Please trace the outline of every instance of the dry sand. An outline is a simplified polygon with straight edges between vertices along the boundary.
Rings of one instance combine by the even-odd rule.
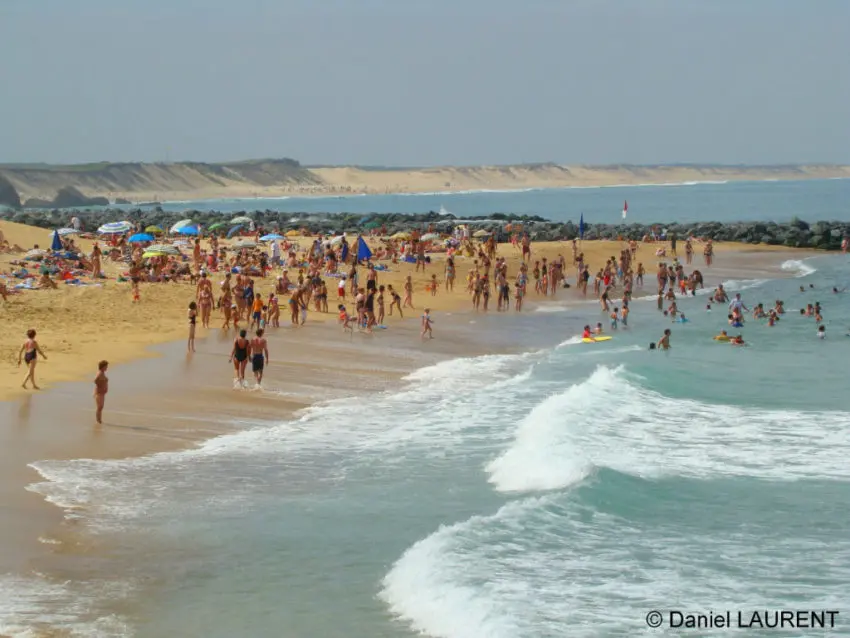
[[[86,195],[128,199],[135,202],[322,195],[441,192],[489,189],[497,190],[615,185],[662,184],[748,180],[790,180],[828,178],[850,178],[850,166],[816,165],[747,167],[733,166],[641,166],[625,165],[599,166],[540,164],[497,166],[406,168],[304,167],[282,161],[258,160],[225,164],[179,163],[109,163],[79,166],[20,167],[0,166],[0,173],[14,185],[24,200],[33,197],[50,200],[61,187],[74,186]]]
[[[118,283],[115,277],[126,268],[107,260],[104,267],[109,278],[96,285],[79,287],[60,285],[59,290],[38,290],[21,292],[0,303],[0,319],[4,326],[0,339],[0,401],[25,393],[20,386],[26,371],[17,367],[18,354],[28,329],[36,328],[39,342],[49,360],[37,363],[38,384],[45,389],[58,382],[95,376],[96,362],[103,358],[115,363],[140,357],[157,356],[148,346],[181,339],[187,336],[186,306],[194,299],[194,287],[189,283],[141,284],[141,303],[132,303],[129,283]],[[418,308],[428,305],[436,312],[471,308],[465,281],[472,259],[457,258],[457,278],[454,293],[447,293],[441,284],[435,297],[425,290],[432,274],[443,284],[445,255],[437,253],[426,273],[416,273],[413,264],[391,265],[391,271],[380,273],[379,283],[392,285],[401,293],[406,275],[412,274],[414,284],[414,304]],[[7,222],[0,222],[0,229],[11,243],[29,249],[35,244],[47,247],[50,237],[46,230]],[[592,268],[601,267],[607,258],[620,252],[620,243],[608,241],[584,241],[582,248]],[[533,245],[533,259],[557,257],[560,253],[571,260],[570,242],[542,242]],[[783,248],[734,244],[717,244],[718,260],[722,263],[725,253],[790,252]],[[310,311],[308,322],[336,320],[336,280],[331,279],[328,286],[330,315]],[[520,256],[516,248],[504,243],[499,246],[499,254],[508,257],[509,272],[516,274]],[[639,248],[638,258],[650,271],[657,260],[654,253],[657,244]],[[255,289],[265,297],[272,291],[273,281],[259,279]],[[0,255],[0,272],[9,270],[9,261],[22,255]],[[564,300],[575,295],[575,291],[559,291]],[[220,325],[220,315],[214,310],[212,326]],[[392,327],[399,321],[398,317],[388,317],[386,323]],[[206,331],[198,325],[197,338],[205,337]],[[80,240],[80,244],[89,250],[93,242]],[[287,320],[285,303],[282,299],[282,318]],[[297,270],[290,269],[291,280],[297,278]],[[538,300],[532,292],[527,302]],[[310,239],[304,238],[301,242],[306,246]]]

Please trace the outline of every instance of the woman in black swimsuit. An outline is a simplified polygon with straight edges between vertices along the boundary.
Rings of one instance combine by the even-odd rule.
[[[247,331],[243,329],[239,332],[239,336],[235,339],[230,359],[234,364],[237,382],[241,384],[245,384],[245,372],[249,355],[250,347],[250,343],[246,337]]]
[[[33,389],[41,389],[36,385],[35,378],[35,371],[38,355],[40,355],[46,360],[47,358],[41,350],[39,345],[35,339],[36,335],[36,331],[32,329],[27,331],[27,340],[20,348],[18,364],[20,366],[22,361],[26,362],[28,369],[28,373],[22,385],[25,390],[27,387],[27,383],[31,381]]]

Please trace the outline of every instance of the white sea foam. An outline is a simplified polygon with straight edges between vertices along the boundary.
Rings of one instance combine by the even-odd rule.
[[[689,399],[672,399],[641,387],[623,368],[599,367],[590,377],[539,403],[519,424],[510,447],[486,466],[490,481],[499,491],[510,492],[549,490],[567,487],[583,477],[594,467],[606,467],[637,476],[676,475],[698,477],[725,475],[741,475],[783,480],[817,477],[850,478],[846,457],[850,452],[850,412],[812,412],[752,409],[717,404],[712,405]]]
[[[120,638],[133,635],[126,620],[111,614],[100,614],[95,610],[105,597],[125,596],[128,592],[120,583],[98,584],[76,582],[72,584],[52,581],[38,574],[29,577],[11,576],[0,576],[0,635],[18,638],[35,638],[46,635],[55,635],[55,628],[61,627],[62,635],[71,638]]]
[[[787,260],[781,264],[782,270],[796,273],[796,278],[802,278],[817,272],[817,269],[808,264],[803,260]]]
[[[461,445],[498,445],[503,440],[489,431],[487,414],[493,411],[520,419],[523,405],[515,399],[523,393],[533,365],[546,356],[546,352],[512,355],[494,355],[445,361],[411,372],[401,388],[359,399],[339,398],[302,410],[295,420],[277,424],[265,424],[208,440],[194,449],[163,453],[133,459],[103,460],[40,461],[30,465],[45,479],[27,487],[65,510],[70,518],[84,518],[98,530],[114,530],[160,512],[165,515],[177,502],[188,508],[224,507],[236,503],[258,487],[250,481],[296,485],[307,477],[312,484],[340,481],[351,468],[372,462],[379,453],[386,463],[404,462],[405,449],[415,448],[423,454],[441,455]],[[228,490],[214,490],[216,503],[209,501],[210,487],[231,467],[236,475],[249,457],[253,471],[251,477],[228,485]]]
[[[568,311],[568,306],[564,305],[547,304],[545,305],[539,305],[535,308],[534,312],[541,313],[562,313]]]

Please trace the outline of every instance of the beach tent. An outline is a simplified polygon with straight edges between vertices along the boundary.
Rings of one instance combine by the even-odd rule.
[[[126,221],[107,223],[98,228],[98,232],[102,234],[122,234],[132,230],[133,226],[130,222]]]
[[[229,239],[231,238],[238,233],[244,228],[244,225],[239,225],[235,226],[230,229],[227,234],[227,238]]]
[[[297,237],[301,235],[300,231],[294,229],[287,232],[286,233],[286,237]]]
[[[372,252],[369,248],[365,241],[362,237],[358,237],[357,248],[357,261],[359,262],[370,259],[372,256]]]
[[[132,243],[138,243],[152,241],[154,240],[154,236],[150,234],[144,233],[138,233],[131,236],[128,241]]]
[[[244,216],[239,216],[231,220],[230,224],[250,224],[254,222],[250,217]]]
[[[269,241],[274,241],[282,239],[284,237],[278,234],[272,233],[260,237],[260,241],[266,242]]]
[[[59,251],[63,250],[63,248],[58,230],[56,230],[53,234],[52,242],[51,246],[51,250],[55,251]]]
[[[150,225],[145,228],[145,232],[147,233],[154,234],[160,234],[164,231],[163,230],[162,228],[156,225]]]

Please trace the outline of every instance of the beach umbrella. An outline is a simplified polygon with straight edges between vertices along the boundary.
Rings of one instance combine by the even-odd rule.
[[[46,256],[47,251],[40,249],[32,249],[25,254],[24,259],[27,260],[39,260]]]
[[[285,233],[286,237],[297,237],[301,235],[300,231],[296,230],[293,229]]]
[[[359,262],[370,259],[372,256],[372,252],[369,248],[365,241],[362,237],[358,237],[357,252],[357,261]]]
[[[329,243],[334,246],[342,242],[344,238],[344,235],[339,235],[332,238]]]
[[[178,231],[180,228],[194,225],[194,221],[191,219],[185,219],[177,222],[171,227],[170,232],[174,233]]]
[[[381,226],[381,223],[377,221],[371,221],[373,222],[366,223],[364,227],[367,229],[375,229]]]
[[[167,244],[154,244],[146,248],[148,252],[155,252],[168,254],[173,255],[180,255],[179,250],[174,246]]]
[[[145,258],[168,256],[171,254],[163,251],[158,251],[148,250],[143,253],[142,257]]]
[[[150,234],[144,233],[138,233],[131,236],[128,241],[131,243],[138,243],[152,241],[154,240],[154,236]]]
[[[490,235],[490,232],[486,230],[482,229],[473,233],[473,237],[480,238],[486,237]]]
[[[228,239],[232,238],[234,235],[241,231],[244,227],[244,225],[238,225],[233,227],[228,231],[227,236]]]
[[[162,228],[156,225],[150,225],[145,228],[145,232],[147,233],[154,234],[159,234],[163,232]]]
[[[249,240],[245,240],[241,241],[236,241],[231,247],[235,249],[251,248],[255,248],[259,245],[255,241]]]
[[[216,230],[220,228],[222,228],[228,225],[228,223],[226,222],[216,222],[208,227],[209,230]]]
[[[260,241],[266,242],[269,241],[274,241],[282,239],[284,237],[278,234],[272,233],[273,234],[268,234],[261,237],[260,236]]]
[[[427,233],[421,237],[422,242],[423,241],[429,241],[436,240],[440,238],[439,234],[435,233]]]
[[[183,226],[175,230],[176,234],[185,235],[191,235],[196,236],[200,234],[200,228],[197,226]]]
[[[98,227],[98,232],[102,234],[122,234],[132,230],[133,226],[129,221],[121,221],[119,222],[108,223]]]
[[[57,229],[53,234],[51,249],[52,250],[57,252],[63,250],[62,243]]]
[[[410,233],[406,232],[398,232],[391,236],[392,239],[403,239],[405,240],[410,239]]]
[[[61,228],[55,231],[60,235],[60,237],[68,235],[77,234],[79,234],[79,231],[73,228]]]
[[[230,224],[250,224],[254,222],[250,217],[244,216],[239,216],[231,220]]]

